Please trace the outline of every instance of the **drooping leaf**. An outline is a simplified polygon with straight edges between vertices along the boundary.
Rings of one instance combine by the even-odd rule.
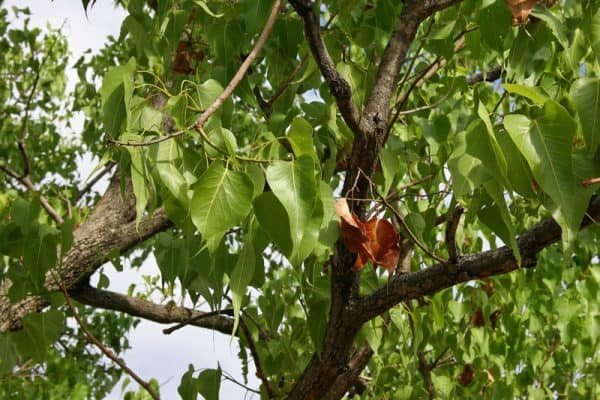
[[[259,233],[257,223],[254,219],[250,224],[250,228],[245,238],[243,247],[239,255],[233,271],[231,277],[229,285],[232,293],[232,301],[234,316],[234,326],[232,332],[232,336],[236,332],[239,322],[239,316],[242,300],[246,293],[247,288],[251,281],[254,275],[257,259],[262,260],[262,249],[255,247],[255,238]]]
[[[514,84],[503,83],[502,85],[507,92],[517,94],[528,98],[536,103],[541,106],[548,100],[550,99],[543,89],[539,87],[526,86],[522,85]]]
[[[285,209],[273,192],[265,192],[258,196],[253,203],[253,208],[260,226],[268,235],[269,237],[284,255],[291,257],[295,245],[292,241],[288,216]]]
[[[380,151],[379,158],[384,179],[384,186],[383,195],[387,194],[390,188],[394,181],[396,175],[401,168],[399,160],[396,154],[389,150],[385,148]]]
[[[16,345],[19,353],[23,356],[33,358],[36,362],[40,362],[44,361],[47,351],[51,344],[55,342],[64,328],[64,315],[56,309],[43,313],[34,313],[26,315],[23,319],[23,330],[13,334],[12,339]]]
[[[252,202],[253,188],[252,180],[244,173],[230,170],[224,166],[222,162],[214,161],[193,187],[193,195],[190,205],[191,217],[194,224],[198,229],[206,242],[211,253],[215,251],[227,230],[242,222],[250,210]]]
[[[497,177],[499,182],[510,188],[510,184],[507,173],[507,163],[503,153],[496,139],[493,126],[485,106],[479,102],[478,113],[486,128],[478,131],[478,138],[474,137],[473,134],[467,133],[468,151],[472,149],[477,151],[471,152],[471,154],[477,153],[484,166],[490,170],[491,174]]]
[[[99,91],[101,97],[104,123],[107,133],[115,137],[120,136],[121,130],[127,116],[127,104],[131,97],[133,90],[133,77],[136,67],[135,59],[132,58],[127,64],[115,67],[108,71],[105,76],[101,87]]]
[[[9,333],[4,332],[0,334],[0,377],[3,377],[12,373],[13,368],[17,361],[17,352],[15,346],[10,337]]]
[[[535,118],[531,119],[524,115],[509,115],[505,117],[504,124],[507,131],[516,145],[527,161],[538,184],[547,193],[558,208],[562,216],[563,241],[565,245],[571,242],[577,232],[587,206],[587,196],[582,196],[582,187],[576,180],[573,171],[571,152],[572,139],[576,129],[576,123],[561,105],[549,99],[545,104],[540,115]]]
[[[317,162],[317,156],[315,152],[313,140],[313,130],[311,125],[303,118],[297,117],[292,122],[287,138],[291,145],[295,155],[298,157],[304,154],[311,156]]]
[[[188,188],[187,182],[177,167],[182,161],[183,155],[180,147],[174,139],[168,141],[164,141],[156,145],[151,146],[149,150],[149,157],[152,161],[157,174],[160,180],[169,191],[183,206],[187,206],[188,202],[188,196],[187,192]]]
[[[203,396],[205,400],[218,400],[221,381],[221,368],[219,367],[216,369],[206,369],[200,373],[197,379],[197,386],[199,394]]]
[[[130,166],[133,190],[136,198],[136,224],[139,224],[149,203],[155,194],[154,182],[148,167],[146,156],[147,148],[140,146],[128,146],[127,149],[129,153],[131,161]],[[142,142],[142,136],[127,133],[120,136],[124,140],[132,142]]]
[[[600,80],[593,78],[585,78],[575,81],[571,87],[570,92],[571,100],[577,111],[582,128],[582,132],[586,147],[588,157],[591,158],[595,155],[600,143]]]
[[[181,378],[180,383],[177,390],[182,400],[197,400],[198,390],[196,380],[193,376],[194,372],[194,368],[192,364],[189,364],[188,369]]]
[[[315,168],[313,159],[309,156],[303,155],[289,162],[281,161],[274,162],[266,171],[266,178],[274,194],[283,206],[288,216],[291,238],[293,246],[292,257],[295,261],[300,262],[308,249],[304,247],[300,249],[304,236],[319,230],[321,219],[316,224],[311,222],[315,215],[314,211],[318,197],[318,190],[315,175]]]

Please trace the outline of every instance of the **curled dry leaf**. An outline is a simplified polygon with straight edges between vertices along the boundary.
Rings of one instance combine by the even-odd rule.
[[[513,16],[513,25],[524,24],[526,21],[533,8],[540,0],[505,0],[510,9]]]
[[[370,260],[374,265],[380,265],[393,274],[399,259],[399,234],[393,224],[386,220],[376,218],[372,218],[365,222],[361,221],[356,214],[350,211],[347,202],[346,198],[341,198],[336,201],[336,212],[340,217],[341,229],[346,247],[352,252],[358,254],[354,267],[358,271]]]
[[[519,25],[524,24],[527,20],[529,15],[536,4],[543,4],[549,7],[553,5],[557,0],[505,0],[510,9],[513,16],[513,25]]]
[[[195,72],[194,63],[196,61],[202,61],[204,57],[204,54],[202,50],[193,50],[192,45],[189,41],[183,40],[178,43],[172,65],[172,69],[175,74],[183,75],[187,75],[191,74]]]

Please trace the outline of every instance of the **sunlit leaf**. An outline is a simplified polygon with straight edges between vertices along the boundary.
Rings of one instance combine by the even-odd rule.
[[[192,221],[198,229],[206,242],[211,253],[215,251],[227,230],[242,222],[250,210],[253,192],[253,185],[251,179],[244,173],[230,170],[221,163],[215,160],[199,179],[193,187],[193,195],[190,206]]]

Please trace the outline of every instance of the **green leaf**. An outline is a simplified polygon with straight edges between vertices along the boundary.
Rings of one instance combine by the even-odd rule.
[[[508,178],[511,184],[511,187],[524,197],[535,198],[536,196],[532,186],[533,178],[532,174],[523,157],[511,139],[508,133],[503,131],[496,136],[498,143],[506,159],[508,171]]]
[[[17,361],[17,352],[14,344],[11,339],[11,335],[3,331],[0,335],[0,377],[11,374],[13,370],[13,368]]]
[[[192,364],[189,364],[188,369],[183,375],[177,390],[182,400],[197,400],[198,391],[196,383],[196,380],[193,376],[194,372],[194,368]]]
[[[281,252],[289,258],[292,253],[294,245],[291,238],[288,216],[285,209],[273,192],[265,192],[258,196],[253,203],[253,208],[260,226],[268,235]]]
[[[400,169],[400,163],[397,154],[385,148],[380,151],[379,157],[383,174],[384,180],[384,189],[383,194],[386,195],[394,181],[395,176]]]
[[[227,230],[241,223],[250,211],[253,192],[253,182],[245,173],[228,170],[221,161],[214,161],[193,187],[193,195],[190,205],[192,221],[207,242],[208,248],[211,253],[215,251]]]
[[[539,105],[544,105],[545,102],[550,99],[543,89],[539,87],[533,87],[515,84],[502,83],[502,85],[506,91],[513,94],[517,94],[525,97],[533,101]]]
[[[566,49],[570,47],[569,39],[568,39],[566,27],[561,22],[548,8],[544,7],[537,7],[532,11],[531,15],[544,21],[562,47]]]
[[[127,117],[127,105],[131,97],[133,91],[132,86],[133,76],[136,69],[136,62],[133,57],[127,64],[111,68],[105,75],[103,82],[99,92],[101,97],[104,125],[107,133],[115,137],[120,136],[122,127]]]
[[[505,117],[504,122],[505,127],[514,142],[527,161],[538,184],[547,193],[558,208],[559,214],[559,223],[563,229],[563,242],[566,246],[571,242],[578,230],[587,206],[587,196],[583,195],[581,185],[576,181],[573,171],[571,152],[573,134],[576,130],[576,124],[567,111],[561,105],[549,99],[545,104],[540,115],[533,120],[523,115],[509,115]]]
[[[221,84],[217,81],[213,79],[210,79],[197,86],[197,93],[199,104],[202,109],[205,109],[209,107],[223,91]]]
[[[315,225],[314,220],[319,218],[315,213],[315,208],[318,197],[318,190],[314,174],[315,170],[313,159],[305,155],[289,162],[277,161],[267,168],[266,173],[267,181],[273,192],[286,211],[289,222],[291,238],[293,245],[292,258],[297,262],[301,262],[303,257],[307,254],[309,245],[302,245],[304,235],[313,235],[314,230],[318,231],[321,219]]]
[[[23,242],[24,246],[23,263],[39,289],[43,287],[46,273],[50,268],[55,266],[57,261],[57,257],[58,235],[55,229],[43,224],[37,232],[25,237]]]
[[[64,328],[64,315],[56,309],[43,313],[34,313],[26,315],[22,320],[23,325],[23,329],[12,336],[12,338],[17,347],[19,353],[25,357],[31,357],[37,362],[43,362],[47,351],[51,344],[55,342]]]
[[[38,221],[41,209],[39,198],[40,197],[34,196],[29,202],[20,197],[15,200],[11,206],[11,210],[10,213],[16,224],[20,227],[22,232],[25,234],[36,231],[39,225],[39,221]]]
[[[221,381],[221,368],[219,367],[216,369],[206,369],[200,373],[197,379],[197,384],[198,392],[207,400],[218,400]]]
[[[163,184],[175,198],[179,201],[181,205],[187,207],[188,203],[188,186],[186,181],[182,174],[178,169],[176,165],[182,162],[183,156],[181,149],[177,141],[173,140],[169,140],[155,145],[152,145],[149,150],[149,159],[153,161],[152,167],[155,168],[156,173]]]
[[[591,16],[587,16],[585,23],[583,27],[587,37],[589,41],[593,51],[593,56],[595,54],[596,60],[600,60],[600,8]]]
[[[483,103],[479,103],[478,110],[478,114],[486,128],[477,132],[478,137],[474,137],[470,132],[467,133],[468,151],[473,155],[477,155],[480,159],[485,167],[490,171],[493,176],[497,177],[498,181],[504,184],[507,188],[511,188],[507,173],[507,163],[503,153],[496,139],[493,126],[486,109]],[[469,151],[470,149],[477,150],[473,152]]]
[[[486,207],[482,207],[478,213],[479,219],[497,234],[511,249],[519,266],[521,263],[521,257],[519,248],[516,239],[516,232],[511,219],[511,215],[506,203],[503,190],[496,181],[490,179],[484,182],[483,186],[488,195],[493,199],[493,204],[490,204]]]
[[[600,80],[596,78],[586,78],[575,81],[572,85],[570,91],[571,100],[577,112],[582,129],[583,136],[585,143],[588,157],[591,158],[595,155],[600,143]]]
[[[127,114],[127,131],[140,133],[151,132],[161,132],[163,121],[163,113],[155,108],[148,105],[148,101],[144,98],[137,96],[133,96],[127,105],[128,109]]]
[[[139,225],[148,204],[153,197],[155,192],[154,183],[147,165],[144,153],[148,149],[140,146],[126,146],[130,155],[131,161],[130,169],[134,194],[136,198],[136,225]],[[121,136],[123,140],[134,142],[142,142],[142,137],[128,133]]]
[[[243,248],[239,254],[236,264],[232,273],[229,285],[232,292],[232,302],[234,314],[234,326],[232,332],[232,337],[237,329],[239,321],[239,314],[243,298],[245,295],[247,287],[253,278],[256,260],[256,255],[253,243],[253,237],[257,232],[254,220],[250,229],[246,235]]]
[[[253,194],[253,198],[255,198],[259,195],[264,192],[265,179],[264,172],[261,168],[254,164],[249,164],[246,169],[246,172],[253,182],[254,190]]]
[[[314,148],[313,137],[313,131],[312,126],[303,118],[297,117],[292,121],[287,138],[291,145],[295,155],[298,157],[305,154],[311,156],[317,163],[317,156]]]

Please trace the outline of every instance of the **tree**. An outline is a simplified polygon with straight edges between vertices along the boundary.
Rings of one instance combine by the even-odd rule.
[[[1,394],[6,397],[64,396],[65,391],[101,399],[124,371],[147,390],[134,396],[159,398],[159,388],[131,371],[114,355],[129,345],[124,336],[138,317],[174,326],[165,330],[205,328],[238,338],[241,362],[255,364],[261,398],[315,399],[328,398],[541,397],[588,398],[598,394],[599,265],[599,183],[600,59],[600,2],[488,0],[328,1],[119,1],[128,11],[119,40],[112,40],[100,54],[76,61],[80,79],[73,93],[65,94],[66,42],[60,33],[8,27],[7,10],[1,10],[2,80],[0,235],[0,350]],[[154,304],[145,293],[107,292],[105,274],[95,288],[88,281],[106,263],[135,268],[153,254],[162,275],[148,282],[166,301]],[[178,386],[182,398],[217,398],[222,370],[195,371],[192,365]],[[86,114],[85,130],[72,139],[60,134],[76,110]],[[88,182],[76,173],[76,159],[84,154],[101,160]],[[90,189],[101,177],[110,177],[108,189],[101,195]],[[62,372],[81,379],[57,383]],[[92,344],[118,364],[103,360]],[[15,10],[17,17],[26,19],[27,10]],[[77,328],[65,323],[75,317]]]

